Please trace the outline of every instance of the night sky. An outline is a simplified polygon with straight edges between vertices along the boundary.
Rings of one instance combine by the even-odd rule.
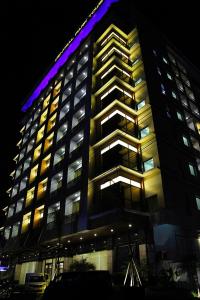
[[[17,153],[17,149],[16,144],[20,138],[19,132],[21,115],[20,111],[22,104],[60,51],[92,10],[99,0],[55,0],[57,1],[43,0],[12,1],[7,0],[2,4],[0,9],[1,69],[1,116],[0,171],[0,203],[5,203],[6,199],[5,191],[10,187],[9,175],[14,169],[15,163],[11,160]],[[147,15],[152,22],[165,32],[169,39],[195,64],[200,68],[199,10],[196,6],[194,1],[190,1],[190,6],[182,1],[179,7],[174,6],[175,1],[159,1],[159,5],[156,1],[141,1],[137,6],[144,15]]]

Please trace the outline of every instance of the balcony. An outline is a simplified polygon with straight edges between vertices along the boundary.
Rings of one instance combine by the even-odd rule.
[[[94,203],[93,208],[93,214],[101,213],[104,212],[118,208],[123,209],[130,209],[140,211],[142,210],[140,189],[139,189],[128,184],[122,182],[118,182],[106,188],[95,193]]]
[[[106,122],[101,125],[101,128],[97,128],[98,136],[102,138],[106,137],[108,135],[117,129],[118,129],[129,134],[130,135],[136,138],[138,138],[138,130],[136,124],[130,121],[126,118],[118,114],[116,114],[111,118],[106,121]]]
[[[131,150],[123,146],[118,144],[110,149],[102,151],[100,151],[99,156],[96,163],[96,175],[100,174],[104,172],[120,165],[140,173],[142,173],[142,167],[141,160],[137,152]]]

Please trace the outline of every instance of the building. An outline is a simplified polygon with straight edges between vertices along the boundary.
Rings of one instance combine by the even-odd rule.
[[[7,241],[3,251],[4,255],[9,255],[11,263],[15,269],[15,278],[22,282],[26,272],[37,271],[44,271],[53,276],[55,269],[61,272],[68,269],[73,259],[86,258],[95,264],[97,269],[107,269],[113,272],[121,272],[127,264],[129,259],[129,245],[132,245],[135,258],[139,263],[148,263],[155,268],[162,263],[176,265],[188,258],[197,260],[199,256],[200,202],[200,101],[200,73],[171,43],[139,14],[127,0],[103,0],[95,9],[74,37],[59,55],[47,74],[23,105],[24,117],[21,130],[21,138],[18,144],[19,152],[14,159],[16,163],[16,169],[11,174],[13,178],[13,185],[9,191],[10,197],[7,214],[7,221],[2,233]]]

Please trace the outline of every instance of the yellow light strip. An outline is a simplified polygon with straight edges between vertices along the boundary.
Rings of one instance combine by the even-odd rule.
[[[124,90],[120,88],[116,85],[113,86],[113,87],[104,94],[103,93],[103,97],[102,95],[100,99],[102,100],[110,93],[115,89],[117,89],[123,93],[131,98],[132,98],[132,95],[130,94]]]
[[[102,79],[108,75],[114,68],[116,68],[129,77],[131,77],[130,74],[129,74],[125,71],[119,68],[118,66],[114,65],[108,70],[108,71],[101,76],[101,80]]]
[[[105,57],[107,57],[113,52],[115,51],[123,56],[128,59],[130,58],[118,49],[115,47],[114,47],[100,60],[103,61],[107,58]]]
[[[128,120],[134,123],[135,123],[134,119],[133,119],[124,113],[119,110],[116,110],[114,111],[108,116],[101,121],[101,125],[102,125],[110,119],[115,115],[118,114],[122,116]]]
[[[114,32],[112,32],[101,44],[101,46],[104,45],[111,36],[115,36],[121,41],[125,44],[126,44],[126,41],[125,41]]]
[[[100,185],[100,189],[102,190],[116,183],[121,182],[128,184],[129,184],[138,188],[141,188],[141,184],[138,182],[127,178],[123,176],[118,176],[109,181],[105,182],[105,183]]]
[[[127,143],[124,142],[120,140],[118,140],[112,143],[108,146],[101,150],[101,154],[103,154],[116,146],[119,145],[123,146],[135,152],[137,152],[137,148],[132,146]]]

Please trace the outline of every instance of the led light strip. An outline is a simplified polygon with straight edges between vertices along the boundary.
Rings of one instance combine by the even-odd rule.
[[[116,68],[124,74],[128,76],[129,77],[131,77],[130,74],[129,74],[125,71],[119,68],[118,66],[114,65],[107,71],[107,72],[102,75],[101,79],[102,79],[108,75],[114,68]]]
[[[114,32],[112,32],[101,44],[101,46],[105,44],[107,41],[112,35],[115,36],[121,41],[125,44],[126,44],[126,41],[124,40],[120,37]]]
[[[131,98],[132,98],[131,94],[130,94],[124,90],[120,88],[116,85],[113,86],[113,87],[104,94],[103,93],[103,97],[102,95],[100,99],[102,100],[110,93],[115,89],[117,89],[123,93]]]
[[[100,189],[102,190],[116,183],[121,182],[128,184],[129,184],[138,188],[141,188],[141,184],[138,182],[127,178],[122,176],[116,176],[118,177],[111,179],[113,180],[108,181],[103,184],[100,185]]]
[[[123,56],[128,59],[130,58],[118,49],[115,47],[114,47],[100,60],[103,61],[111,54],[111,53],[115,51]]]
[[[123,146],[129,149],[130,150],[135,151],[133,152],[137,152],[137,148],[132,146],[127,143],[124,142],[120,140],[118,140],[112,143],[108,146],[101,150],[101,154],[103,154],[111,149],[116,146],[119,145]]]
[[[60,69],[66,62],[71,55],[77,50],[80,45],[87,37],[90,34],[94,27],[102,18],[107,12],[112,4],[119,1],[120,0],[104,0],[91,17],[88,22],[85,23],[85,24],[68,46],[59,57],[51,68],[47,74],[33,92],[24,105],[23,104],[22,111],[24,112],[30,107],[31,107],[33,103],[44,89],[46,88],[52,78],[58,73]]]
[[[111,114],[101,121],[101,125],[102,125],[114,116],[114,115],[118,114],[122,116],[128,120],[134,123],[135,123],[134,119],[133,119],[124,113],[119,110],[116,110],[111,113]]]

